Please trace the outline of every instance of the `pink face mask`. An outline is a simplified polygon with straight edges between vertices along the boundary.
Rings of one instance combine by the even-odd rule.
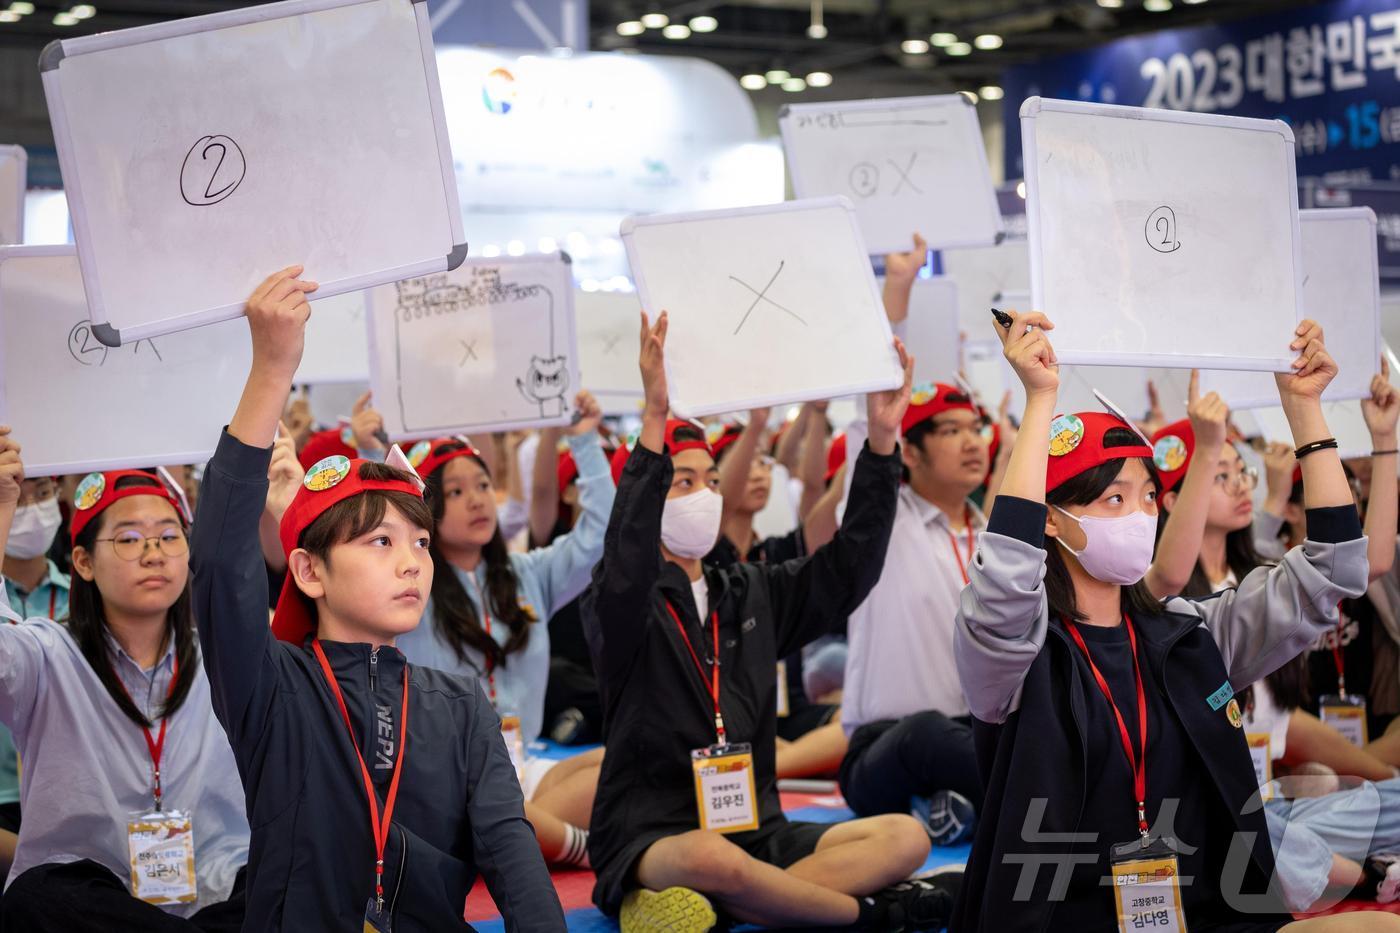
[[[1057,506],[1052,506],[1079,525],[1087,538],[1083,550],[1076,551],[1059,539],[1060,544],[1077,558],[1084,570],[1097,580],[1120,585],[1132,585],[1142,580],[1151,564],[1154,552],[1157,517],[1142,511],[1136,511],[1126,516],[1111,518],[1088,516],[1077,517]]]

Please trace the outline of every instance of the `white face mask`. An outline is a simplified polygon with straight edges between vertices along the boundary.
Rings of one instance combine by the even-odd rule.
[[[708,488],[703,487],[700,491],[681,497],[666,500],[662,516],[661,539],[667,550],[679,557],[690,559],[703,557],[711,551],[718,540],[721,524],[723,500],[719,494]]]
[[[56,497],[42,502],[23,506],[16,509],[4,550],[6,555],[23,560],[31,559],[43,555],[49,549],[62,522],[59,506]]]
[[[1110,518],[1087,516],[1077,517],[1057,506],[1052,506],[1077,523],[1086,535],[1086,543],[1082,551],[1074,551],[1061,539],[1057,539],[1064,548],[1075,556],[1086,572],[1102,582],[1124,585],[1136,584],[1144,578],[1153,558],[1157,517],[1140,510],[1122,517]]]

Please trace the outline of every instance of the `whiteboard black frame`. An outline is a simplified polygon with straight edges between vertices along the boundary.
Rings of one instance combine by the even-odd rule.
[[[1129,120],[1222,127],[1275,134],[1286,140],[1290,152],[1294,151],[1295,141],[1291,128],[1281,120],[1270,120],[1044,98],[1032,96],[1023,101],[1019,111],[1025,176],[1032,305],[1037,310],[1044,309],[1044,287],[1038,170],[1039,164],[1034,121],[1041,112],[1057,112]],[[1241,358],[1227,355],[1197,356],[1156,353],[1086,353],[1073,349],[1063,351],[1056,349],[1057,356],[1063,363],[1100,366],[1143,366],[1165,368],[1233,369],[1249,371],[1287,372],[1292,359],[1282,354],[1271,361],[1259,357]],[[1288,191],[1291,207],[1295,305],[1294,325],[1302,320],[1302,270],[1296,161],[1290,157],[1285,164],[1289,178]]]
[[[788,128],[789,115],[813,111],[845,110],[856,111],[897,111],[929,106],[931,102],[942,103],[956,97],[965,105],[977,130],[976,139],[982,140],[980,122],[977,117],[975,104],[968,95],[959,93],[954,94],[828,102],[801,103],[781,106],[778,115],[778,123],[786,162],[791,178],[795,200],[812,200],[830,195],[807,196],[808,180],[800,165],[800,160],[792,157],[792,140]],[[929,245],[931,249],[945,249],[992,246],[1000,244],[1006,237],[1005,221],[997,201],[985,144],[975,147],[980,157],[980,168],[987,178],[988,210],[996,219],[996,234],[991,241],[976,239],[943,242]],[[900,249],[909,247],[906,242]]]
[[[654,324],[657,316],[644,275],[637,261],[632,240],[634,231],[639,227],[743,217],[772,213],[789,213],[801,210],[837,207],[844,210],[854,237],[866,257],[864,241],[854,206],[845,196],[830,197],[778,202],[773,204],[727,209],[625,217],[620,226],[620,234],[627,252],[630,270],[642,308]],[[733,412],[744,412],[759,408],[836,398],[892,389],[902,383],[902,372],[899,382],[892,383],[881,380],[832,386],[802,398],[775,395],[743,398],[724,402],[688,406],[683,398],[678,405],[669,356],[665,363],[671,409],[679,418],[694,419]],[[873,272],[867,259],[871,296],[887,345],[892,345],[894,337]]]
[[[20,145],[0,145],[0,159],[12,158],[16,160],[19,166],[15,213],[12,216],[19,239],[13,244],[6,244],[0,243],[0,245],[22,245],[24,240],[25,203],[27,190],[27,151]]]
[[[95,270],[81,181],[76,166],[59,73],[63,60],[77,56],[189,35],[387,0],[283,0],[274,3],[50,42],[40,54],[39,64],[91,316],[93,336],[109,347],[119,347],[124,340],[138,340],[231,319],[243,313],[244,302],[204,309],[119,331],[109,324]],[[467,250],[426,0],[388,0],[412,4],[416,21],[454,247],[445,257],[340,280],[319,282],[318,297],[329,297],[394,281],[455,269],[466,258]]]

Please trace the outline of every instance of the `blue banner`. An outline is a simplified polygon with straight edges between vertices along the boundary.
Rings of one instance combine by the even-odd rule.
[[[1019,107],[1025,97],[1036,96],[1284,120],[1292,126],[1296,140],[1299,178],[1324,176],[1331,185],[1400,179],[1400,3],[1395,0],[1337,0],[1287,12],[1206,27],[1164,31],[1119,40],[1089,51],[1008,69],[1005,75],[1005,168],[1008,179],[1023,175]]]

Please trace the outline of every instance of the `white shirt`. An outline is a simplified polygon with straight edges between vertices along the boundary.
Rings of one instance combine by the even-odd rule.
[[[906,486],[901,489],[882,576],[865,601],[849,616],[848,649],[841,720],[848,736],[862,724],[885,719],[895,719],[932,709],[950,717],[969,714],[954,657],[954,619],[965,577],[958,561],[968,564],[968,528],[954,533],[945,513]],[[969,503],[973,548],[985,522],[982,513]]]
[[[707,620],[708,602],[708,586],[703,573],[698,579],[692,582],[691,587],[697,610],[697,615],[703,628]]]

